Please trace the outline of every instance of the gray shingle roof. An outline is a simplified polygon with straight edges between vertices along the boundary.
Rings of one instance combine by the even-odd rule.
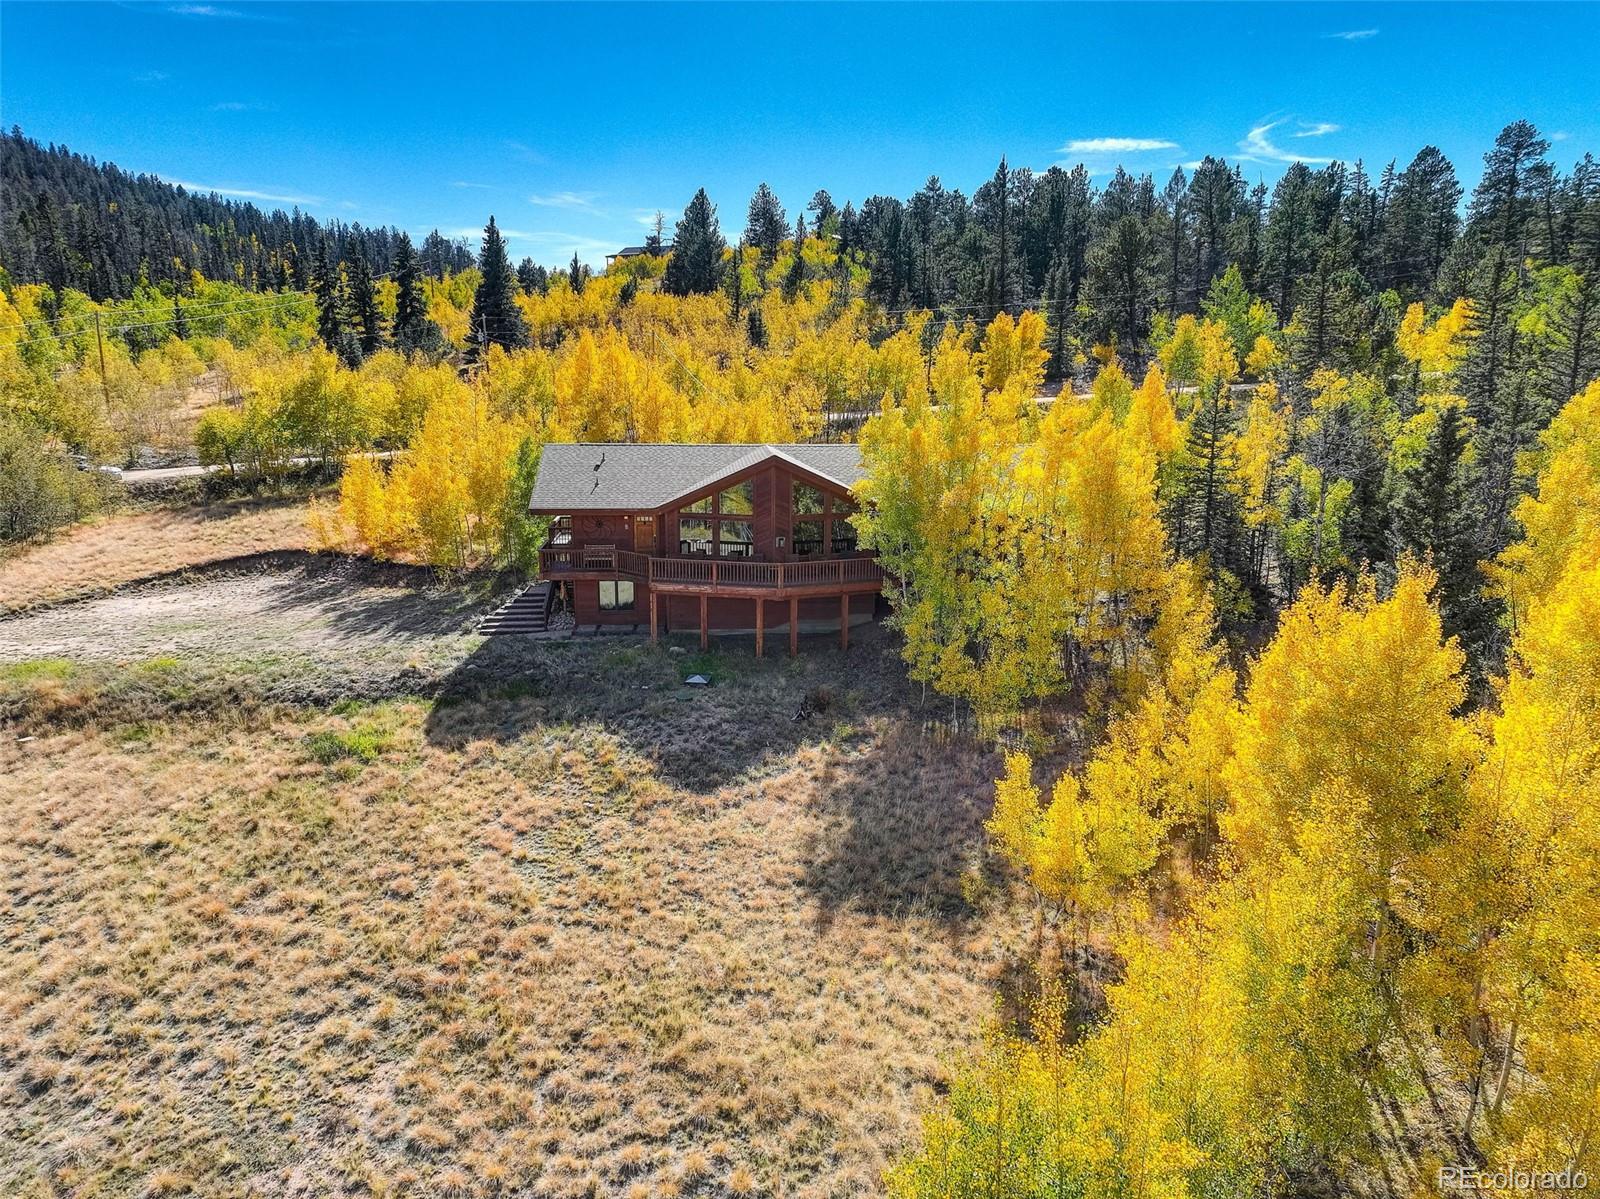
[[[857,444],[689,444],[578,443],[545,445],[528,508],[532,511],[566,513],[594,510],[651,510],[714,484],[717,480],[770,459],[787,461],[848,489],[864,475]]]

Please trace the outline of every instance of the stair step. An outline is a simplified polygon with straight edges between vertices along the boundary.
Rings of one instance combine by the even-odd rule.
[[[547,630],[553,589],[549,583],[536,583],[513,596],[493,612],[481,619],[477,630],[483,635],[508,635],[541,633]]]

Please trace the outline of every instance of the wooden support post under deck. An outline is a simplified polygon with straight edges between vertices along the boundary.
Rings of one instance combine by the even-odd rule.
[[[839,634],[841,650],[847,650],[849,642],[849,608],[850,598],[848,592],[840,595],[840,630]]]
[[[650,596],[650,636],[652,645],[658,644],[658,596],[656,591],[652,588]]]
[[[702,651],[707,650],[709,645],[708,634],[708,600],[706,594],[701,594],[699,598],[700,644]]]
[[[764,656],[764,609],[765,601],[764,597],[758,597],[754,600],[756,609],[755,632],[755,653],[758,658]]]
[[[789,609],[789,651],[791,658],[798,655],[798,610],[799,598],[791,595]]]

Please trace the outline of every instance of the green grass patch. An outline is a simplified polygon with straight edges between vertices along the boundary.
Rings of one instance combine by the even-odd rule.
[[[375,762],[394,742],[388,731],[370,727],[345,731],[321,730],[308,735],[306,739],[307,750],[314,760],[325,766],[331,766],[349,758],[366,765]]]
[[[11,683],[27,683],[47,680],[66,681],[78,671],[79,664],[69,659],[55,658],[41,658],[0,666],[0,681]]]
[[[732,679],[736,673],[732,659],[715,649],[690,654],[676,660],[680,682],[696,674],[704,676],[713,685]]]

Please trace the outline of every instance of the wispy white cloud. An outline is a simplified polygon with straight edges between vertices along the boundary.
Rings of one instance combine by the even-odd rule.
[[[1548,139],[1552,142],[1562,142],[1568,140],[1571,136],[1569,132],[1561,130],[1552,132],[1548,135]]]
[[[132,82],[142,84],[153,84],[163,82],[170,78],[169,73],[159,70],[149,70],[132,75]]]
[[[444,230],[445,235],[454,238],[466,238],[474,240],[481,239],[485,226],[474,226],[472,227],[460,227]],[[537,235],[526,231],[512,229],[496,224],[503,238],[520,241],[535,240]]]
[[[1059,149],[1059,153],[1067,155],[1086,155],[1136,153],[1179,148],[1177,143],[1167,139],[1128,137],[1097,137],[1070,140]]]
[[[535,194],[528,196],[529,203],[537,206],[573,210],[596,212],[593,202],[600,193],[590,192],[561,191],[547,194]]]
[[[465,181],[453,181],[449,186],[458,189],[491,190],[491,185],[484,183]]]
[[[565,259],[576,253],[580,259],[592,264],[603,260],[605,255],[616,251],[620,243],[604,238],[553,230],[540,230],[535,232],[507,236],[522,240],[537,248],[537,252],[547,257]]]
[[[1381,30],[1377,28],[1373,28],[1329,33],[1322,36],[1326,39],[1332,39],[1350,41],[1358,41],[1367,40],[1377,36]]]
[[[240,11],[208,4],[198,4],[187,3],[169,5],[166,11],[175,15],[196,17],[230,19],[244,19],[247,15]]]
[[[1274,121],[1262,123],[1251,129],[1238,144],[1239,153],[1245,161],[1276,163],[1289,163],[1324,164],[1332,160],[1327,158],[1303,155],[1282,149],[1271,140],[1271,132],[1284,123],[1285,117]]]
[[[224,101],[211,105],[211,111],[218,112],[269,112],[276,111],[275,105],[258,102],[232,101]]]
[[[1341,126],[1335,123],[1325,122],[1317,122],[1310,124],[1304,124],[1300,130],[1293,132],[1291,136],[1297,138],[1319,137],[1340,131]]]
[[[325,202],[323,197],[262,190],[250,188],[223,186],[199,183],[169,178],[168,182],[194,193],[206,194],[213,193],[228,197],[288,204],[320,204]]]

